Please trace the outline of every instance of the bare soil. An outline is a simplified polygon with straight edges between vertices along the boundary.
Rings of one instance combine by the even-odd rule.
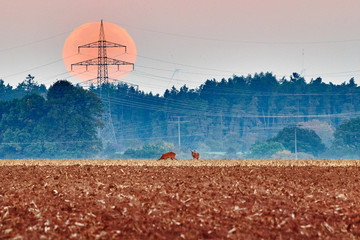
[[[63,160],[59,161],[43,160],[0,161],[0,239],[203,239],[360,239],[360,189],[359,178],[360,174],[359,161],[328,161],[324,160],[278,161],[204,160],[200,161],[186,160],[173,161],[131,160],[114,161],[108,160]]]

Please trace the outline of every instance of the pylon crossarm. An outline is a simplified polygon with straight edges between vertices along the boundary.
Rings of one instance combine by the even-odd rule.
[[[126,49],[126,47],[127,46],[116,43],[110,42],[105,40],[104,42],[104,46],[108,48],[111,47],[122,47]]]
[[[80,53],[80,48],[98,48],[102,47],[107,48],[117,48],[115,47],[121,48],[125,48],[125,53],[126,51],[126,47],[127,46],[116,43],[110,42],[105,40],[99,41],[101,40],[94,42],[79,46],[78,47],[78,53]]]
[[[107,64],[110,65],[133,65],[134,67],[134,63],[132,63],[116,59],[111,58],[107,58]]]
[[[79,46],[78,47],[78,53],[80,53],[80,48],[99,48],[100,44],[100,41],[95,41],[97,42],[94,42],[87,44]]]
[[[99,65],[98,60],[98,58],[93,58],[88,60],[79,62],[72,64],[71,63],[71,68],[73,68],[73,66],[80,66],[95,65]],[[129,62],[124,61],[111,58],[107,58],[107,64],[105,65],[133,65],[134,67],[134,64]]]
[[[86,67],[90,65],[98,65],[98,58],[92,58],[94,59],[90,59],[85,61],[79,62],[72,64],[71,65],[71,70],[73,70],[73,66],[86,66]]]
[[[78,62],[70,65],[75,66],[90,65],[98,65],[98,58],[94,58],[92,59],[91,59],[79,62]]]

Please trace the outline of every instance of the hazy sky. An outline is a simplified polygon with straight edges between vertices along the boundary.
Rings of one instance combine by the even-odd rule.
[[[137,84],[143,90],[163,93],[164,89],[174,85],[178,87],[185,84],[193,89],[208,79],[230,78],[234,74],[252,74],[263,71],[273,72],[278,78],[287,77],[293,72],[302,73],[308,81],[319,76],[326,82],[341,83],[354,77],[356,82],[360,84],[360,0],[354,0],[234,0],[183,0],[179,1],[161,0],[153,1],[121,0],[102,1],[94,0],[47,0],[1,0],[0,25],[1,34],[0,43],[0,78],[14,86],[25,79],[27,74],[33,74],[37,82],[48,86],[58,79],[67,79],[75,83],[80,81],[68,74],[62,60],[62,51],[65,40],[72,31],[83,24],[101,20],[116,24],[126,29],[135,42],[138,56],[135,65],[135,70],[122,80]]]

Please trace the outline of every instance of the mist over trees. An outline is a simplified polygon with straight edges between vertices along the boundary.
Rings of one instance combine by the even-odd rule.
[[[359,116],[359,89],[352,79],[345,83],[338,85],[323,82],[321,78],[312,79],[308,84],[304,78],[295,73],[289,79],[283,78],[278,81],[272,73],[261,73],[250,76],[237,76],[219,81],[214,80],[208,80],[196,89],[189,89],[186,85],[178,89],[174,87],[165,91],[163,96],[147,94],[125,85],[110,86],[111,106],[114,125],[121,149],[140,147],[145,143],[161,140],[173,143],[176,148],[178,144],[178,117],[180,117],[181,139],[182,152],[187,153],[189,149],[198,149],[205,157],[207,153],[212,156],[217,153],[227,153],[230,148],[235,149],[237,153],[247,153],[253,144],[265,141],[274,137],[283,129],[301,123],[304,129],[313,130],[313,133],[321,139],[317,151],[303,148],[302,133],[300,129],[299,150],[318,157],[326,152],[323,144],[330,148],[334,137],[333,133],[338,125],[345,119]],[[288,145],[286,150],[294,152],[294,145]],[[216,157],[227,157],[222,154]]]
[[[321,78],[312,79],[308,82],[296,72],[288,78],[277,79],[272,73],[260,73],[254,75],[236,76],[218,81],[214,79],[206,81],[196,89],[190,89],[185,85],[178,89],[173,87],[165,91],[163,95],[146,93],[123,83],[102,86],[104,104],[110,100],[111,114],[117,144],[112,143],[110,139],[100,139],[97,133],[101,126],[101,114],[104,106],[99,99],[100,91],[99,87],[91,86],[88,91],[64,81],[57,82],[48,90],[43,86],[35,83],[31,75],[15,89],[0,80],[0,127],[1,157],[57,157],[61,156],[86,157],[123,157],[132,158],[141,157],[158,158],[157,152],[166,149],[175,150],[184,158],[190,158],[190,149],[196,149],[204,157],[248,157],[252,155],[259,157],[271,157],[280,152],[294,154],[294,127],[302,125],[297,130],[298,152],[317,157],[329,157],[342,158],[344,149],[351,148],[358,158],[360,147],[351,142],[360,137],[360,133],[350,128],[357,122],[349,119],[359,117],[360,90],[353,78],[339,85],[323,82]],[[178,148],[178,128],[180,124],[181,152]],[[344,137],[350,129],[356,137]]]

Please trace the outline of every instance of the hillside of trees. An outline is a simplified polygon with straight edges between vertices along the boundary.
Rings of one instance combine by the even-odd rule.
[[[277,79],[271,72],[245,76],[236,76],[218,81],[214,79],[208,80],[195,89],[190,89],[185,85],[178,89],[174,87],[165,91],[163,95],[146,93],[123,83],[103,85],[101,89],[92,85],[87,91],[78,86],[71,87],[86,94],[80,94],[72,99],[69,94],[63,99],[52,100],[50,92],[57,82],[48,90],[42,85],[38,85],[30,74],[18,87],[13,88],[0,79],[0,136],[2,157],[48,156],[50,153],[26,155],[31,152],[17,152],[10,142],[19,143],[25,141],[33,145],[33,141],[50,143],[62,136],[60,142],[82,142],[81,150],[73,156],[77,157],[123,157],[134,158],[138,156],[156,158],[159,151],[166,149],[176,150],[183,158],[190,158],[190,149],[195,149],[204,157],[247,157],[256,156],[267,148],[280,150],[275,152],[270,151],[263,157],[270,157],[279,152],[294,154],[294,128],[298,129],[298,151],[306,156],[342,158],[345,152],[342,147],[335,148],[334,143],[345,148],[355,148],[349,142],[356,138],[349,140],[344,138],[338,127],[342,126],[346,129],[351,129],[353,123],[350,119],[358,117],[360,112],[360,89],[353,79],[338,85],[323,82],[321,78],[306,80],[295,72],[288,78]],[[101,125],[100,111],[108,107],[109,101],[116,143],[110,137],[100,137],[97,130]],[[36,101],[41,111],[33,113],[27,108],[22,108],[26,103]],[[37,122],[36,127],[30,124],[27,128],[17,125],[19,121]],[[51,127],[52,138],[37,137],[43,131],[48,132]],[[315,149],[305,145],[308,139],[318,142]],[[84,96],[91,96],[89,101],[85,101],[83,107],[76,107]],[[87,125],[80,120],[87,118],[94,120]],[[13,139],[8,137],[22,135],[26,131],[27,138],[18,137]],[[18,121],[9,121],[9,115],[18,119]],[[55,110],[57,104],[65,110]],[[180,133],[181,149],[179,149],[179,125]],[[349,120],[351,126],[343,126]],[[99,102],[100,91],[103,103]],[[69,115],[60,114],[69,110]],[[151,154],[146,154],[146,149],[150,149]],[[99,144],[85,144],[86,141]],[[53,124],[63,124],[58,127]],[[65,153],[60,156],[69,156]],[[73,107],[67,106],[74,103]],[[46,126],[51,121],[51,126]]]

